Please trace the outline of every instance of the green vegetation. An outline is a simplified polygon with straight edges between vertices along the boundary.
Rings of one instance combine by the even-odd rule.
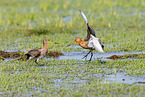
[[[44,96],[48,95],[51,96],[95,96],[104,95],[108,96],[123,95],[134,95],[138,96],[137,95],[141,96],[144,95],[145,88],[144,86],[140,86],[133,84],[132,85],[126,84],[108,83],[104,83],[103,78],[104,80],[104,75],[116,74],[118,72],[128,72],[129,75],[139,76],[141,75],[145,75],[144,69],[145,67],[144,60],[132,60],[134,61],[128,60],[124,61],[120,60],[112,61],[107,61],[104,63],[97,61],[89,62],[85,62],[74,60],[40,60],[41,64],[37,65],[32,61],[16,61],[12,60],[10,61],[4,62],[0,64],[1,79],[0,80],[1,82],[0,87],[1,93],[2,95],[21,96],[31,95],[37,96],[35,95]]]
[[[145,36],[144,32],[145,22],[145,1],[143,0],[75,0],[16,0],[0,0],[0,50],[9,52],[20,51],[24,53],[29,49],[38,48],[42,47],[42,40],[46,39],[50,40],[54,42],[59,42],[59,45],[49,44],[48,45],[50,51],[73,52],[79,51],[81,52],[86,51],[81,48],[65,47],[70,43],[77,37],[85,38],[86,34],[86,26],[84,21],[78,10],[78,9],[82,9],[86,15],[88,19],[89,25],[95,30],[97,37],[101,39],[105,47],[104,52],[124,51],[128,51],[132,52],[137,51],[141,51],[145,50]],[[140,54],[138,59],[134,60],[127,59],[119,60],[110,60],[106,61],[100,60],[95,60],[91,62],[84,61],[80,60],[60,60],[55,58],[50,60],[42,59],[40,60],[39,65],[36,65],[33,60],[28,61],[16,60],[11,60],[7,61],[0,59],[0,73],[1,71],[0,80],[0,96],[67,96],[80,96],[137,96],[141,96],[145,95],[145,89],[144,85],[131,84],[119,83],[104,82],[105,75],[115,74],[119,72],[127,74],[136,77],[145,76],[145,65],[144,54]]]

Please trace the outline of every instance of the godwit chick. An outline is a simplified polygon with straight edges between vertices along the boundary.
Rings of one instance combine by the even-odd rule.
[[[28,51],[25,55],[27,56],[27,60],[28,58],[29,60],[33,58],[36,59],[35,62],[37,65],[39,60],[39,59],[45,57],[48,50],[47,42],[48,43],[52,43],[57,44],[57,43],[46,40],[43,40],[43,44],[44,48],[33,49]]]

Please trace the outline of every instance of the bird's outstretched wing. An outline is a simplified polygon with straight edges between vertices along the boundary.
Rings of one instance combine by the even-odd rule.
[[[88,23],[87,19],[85,15],[81,9],[79,9],[80,12],[83,17],[86,24],[88,24]]]
[[[96,37],[95,31],[89,26],[87,19],[84,13],[82,12],[84,11],[79,10],[81,14],[82,15],[85,22],[87,26],[87,37],[85,39],[86,41],[90,39],[90,34],[91,34]]]
[[[87,32],[91,34],[96,37],[95,31],[88,25],[87,26]]]

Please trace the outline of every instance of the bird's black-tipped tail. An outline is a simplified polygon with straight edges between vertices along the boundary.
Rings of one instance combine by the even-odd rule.
[[[27,53],[25,55],[28,57],[26,59],[28,60],[31,55]]]
[[[104,46],[105,45],[101,44],[102,49],[104,50]]]

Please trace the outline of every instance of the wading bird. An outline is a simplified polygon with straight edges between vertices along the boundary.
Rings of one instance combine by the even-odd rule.
[[[46,40],[43,40],[43,44],[44,48],[41,48],[29,50],[27,53],[24,54],[28,57],[26,58],[29,59],[29,60],[33,58],[36,59],[35,62],[37,65],[39,60],[39,59],[45,57],[48,50],[47,42],[48,43],[52,43],[57,44],[57,43]]]
[[[73,43],[78,42],[78,43],[81,47],[85,49],[89,49],[90,51],[81,59],[86,58],[87,58],[88,54],[91,53],[91,56],[89,61],[91,61],[93,54],[93,50],[95,50],[95,49],[99,51],[100,53],[104,53],[103,49],[104,47],[104,46],[99,38],[96,38],[96,36],[95,32],[89,25],[86,17],[84,13],[80,10],[79,10],[84,19],[87,26],[87,37],[85,39],[81,40],[80,38],[76,38],[74,42],[70,43],[68,46],[72,45]]]

